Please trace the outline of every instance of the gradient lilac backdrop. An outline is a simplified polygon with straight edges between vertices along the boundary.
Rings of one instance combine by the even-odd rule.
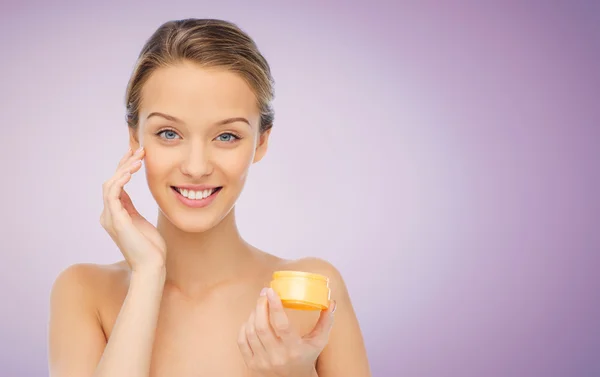
[[[251,243],[284,257],[315,255],[333,261],[346,278],[363,329],[374,376],[524,376],[600,376],[600,257],[600,163],[600,8],[597,2],[399,2],[391,4],[256,1],[250,2],[161,1],[133,2],[2,2],[0,13],[2,136],[2,241],[0,335],[0,376],[46,376],[46,332],[49,289],[59,271],[77,262],[109,263],[121,257],[97,221],[102,208],[101,186],[128,145],[122,98],[137,52],[155,28],[168,19],[191,17],[221,17],[236,22],[254,37],[272,66],[276,82],[276,120],[270,153],[253,171],[238,207],[240,228]],[[132,196],[143,214],[155,219],[156,211],[142,174],[131,183]]]

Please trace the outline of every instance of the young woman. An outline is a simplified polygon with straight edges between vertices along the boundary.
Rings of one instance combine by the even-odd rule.
[[[264,252],[244,241],[237,230],[234,209],[251,165],[265,156],[274,117],[270,104],[273,97],[273,83],[269,66],[250,37],[233,24],[218,20],[188,19],[164,23],[151,37],[144,46],[127,88],[126,103],[131,148],[122,158],[115,173],[103,185],[104,207],[100,221],[124,255],[124,261],[110,265],[77,264],[66,269],[57,278],[52,288],[49,336],[49,368],[52,377],[132,377],[243,376],[328,377],[371,376],[362,336],[343,278],[331,264],[319,259],[284,260]],[[279,298],[268,286],[274,270],[296,270],[322,274],[330,278],[331,304],[327,310],[313,312],[284,309]],[[156,227],[140,216],[123,188],[133,175],[144,165],[149,188],[160,209]]]

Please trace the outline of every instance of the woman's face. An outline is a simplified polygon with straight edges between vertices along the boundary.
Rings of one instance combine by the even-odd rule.
[[[137,135],[146,155],[144,160],[149,189],[164,215],[177,227],[187,232],[199,232],[207,230],[219,223],[232,209],[242,190],[251,164],[260,160],[266,151],[269,132],[259,133],[260,115],[255,94],[244,80],[236,74],[227,70],[202,68],[192,63],[157,69],[143,87]],[[133,134],[130,139],[133,147],[138,147]]]

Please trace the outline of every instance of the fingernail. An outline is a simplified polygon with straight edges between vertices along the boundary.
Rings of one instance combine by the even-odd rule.
[[[136,151],[136,153],[138,153],[142,151],[143,147],[144,146],[140,146]]]
[[[273,288],[268,288],[267,293],[267,295],[273,299],[276,299],[277,295]]]
[[[334,299],[332,306],[333,304],[333,307],[331,313],[332,314],[334,314],[337,307],[337,304],[335,300]]]
[[[263,287],[260,293],[260,296],[265,296],[267,294],[268,288],[265,287],[264,289]]]

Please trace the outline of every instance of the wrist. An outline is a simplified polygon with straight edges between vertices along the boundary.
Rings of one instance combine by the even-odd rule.
[[[163,266],[155,266],[151,267],[148,267],[133,269],[131,273],[131,277],[132,281],[136,281],[140,280],[147,283],[153,281],[163,283],[166,279],[166,268]]]

